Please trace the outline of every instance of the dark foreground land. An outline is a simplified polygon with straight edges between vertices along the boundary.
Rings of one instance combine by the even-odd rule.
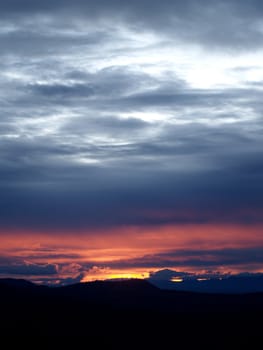
[[[0,335],[2,340],[6,337],[14,339],[55,337],[62,340],[69,339],[85,339],[88,344],[96,344],[88,348],[94,349],[111,347],[124,349],[129,348],[140,349],[157,348],[157,344],[163,349],[198,349],[209,344],[209,348],[231,349],[240,348],[238,344],[249,344],[244,348],[251,349],[257,348],[253,345],[263,337],[263,293],[259,293],[239,295],[207,294],[161,290],[145,281],[135,280],[112,282],[97,282],[77,284],[65,287],[53,288],[38,286],[22,280],[0,280],[0,306],[1,314]]]

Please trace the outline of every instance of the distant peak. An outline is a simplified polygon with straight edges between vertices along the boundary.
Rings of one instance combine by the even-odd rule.
[[[4,279],[0,279],[0,284],[2,284],[15,287],[29,287],[36,286],[35,284],[27,280],[23,279],[7,278],[2,278]]]

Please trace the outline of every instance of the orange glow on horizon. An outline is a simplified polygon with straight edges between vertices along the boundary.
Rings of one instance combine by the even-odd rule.
[[[181,263],[181,257],[177,258],[175,253],[171,258],[169,265],[158,265],[158,259],[169,252],[184,251],[200,250],[204,252],[212,250],[253,248],[263,246],[263,226],[217,225],[209,225],[185,225],[150,227],[124,227],[113,230],[94,230],[67,232],[0,232],[1,245],[0,250],[0,255],[5,259],[21,260],[30,264],[56,264],[58,273],[57,278],[66,278],[83,274],[82,281],[89,281],[98,279],[127,278],[147,278],[151,272],[166,268],[193,273],[204,271],[204,267]],[[214,268],[221,273],[235,273],[247,271],[263,272],[262,265],[255,263],[223,266],[220,263]],[[151,265],[152,259],[156,259],[156,265]]]
[[[123,279],[144,279],[149,277],[149,272],[137,272],[131,271],[113,270],[103,271],[103,268],[101,272],[102,273],[88,274],[86,275],[81,282],[89,282],[99,280],[104,280]]]

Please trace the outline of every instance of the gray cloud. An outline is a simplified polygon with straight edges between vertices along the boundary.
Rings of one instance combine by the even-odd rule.
[[[160,280],[164,280],[169,281],[173,278],[188,278],[193,275],[190,274],[190,273],[167,269],[162,269],[164,270],[159,270],[155,272],[150,273],[149,280],[151,281]]]
[[[30,276],[49,275],[56,275],[57,273],[56,266],[52,264],[47,264],[43,265],[30,263],[19,263],[15,264],[12,260],[8,265],[0,265],[0,275],[24,275],[30,277]]]
[[[74,277],[63,278],[58,278],[53,280],[51,279],[47,279],[41,278],[43,279],[38,279],[42,284],[46,284],[50,285],[54,284],[56,286],[62,286],[74,284],[80,283],[84,277],[84,275],[85,274],[81,273],[80,274]]]
[[[58,84],[48,85],[50,84],[38,84],[34,85],[28,87],[31,89],[36,91],[35,92],[45,96],[45,97],[52,98],[58,96],[65,98],[73,97],[77,96],[78,97],[85,96],[83,97],[88,97],[93,94],[93,89],[90,87],[83,84],[68,85]]]
[[[197,0],[179,1],[166,0],[162,2],[146,0],[141,1],[137,0],[132,2],[115,0],[110,3],[104,0],[98,1],[86,1],[80,0],[72,2],[67,0],[46,1],[44,4],[27,0],[22,1],[1,1],[0,8],[3,19],[6,15],[13,16],[15,18],[23,16],[28,17],[43,15],[47,17],[52,16],[59,22],[62,18],[70,18],[74,17],[98,21],[99,24],[103,23],[123,23],[139,30],[152,30],[161,33],[172,40],[176,39],[199,43],[213,47],[225,47],[232,50],[259,47],[262,43],[262,32],[260,26],[261,15],[263,10],[260,1],[256,0],[248,2],[244,0],[218,1]]]
[[[58,228],[139,224],[193,223],[222,222],[261,223],[263,205],[262,170],[262,93],[260,83],[244,82],[237,86],[217,87],[202,89],[191,86],[183,73],[189,63],[173,68],[165,60],[163,49],[192,47],[190,51],[201,45],[204,55],[216,48],[222,54],[232,50],[232,54],[249,48],[260,49],[262,37],[259,22],[262,6],[260,2],[230,1],[124,1],[48,1],[12,1],[0,1],[0,16],[2,23],[0,34],[1,49],[0,106],[0,218],[2,227]],[[191,217],[186,217],[185,212],[192,212]],[[167,214],[158,216],[157,212]]]
[[[79,137],[85,137],[85,133],[96,135],[122,135],[128,138],[135,132],[134,141],[118,145],[110,144],[79,143],[64,144],[63,136],[57,137],[57,143],[45,137],[31,140],[7,140],[2,142],[1,156],[1,222],[3,226],[17,223],[28,226],[69,227],[91,225],[154,224],[220,221],[251,223],[262,222],[262,179],[261,141],[256,132],[241,135],[237,127],[212,128],[199,125],[181,126],[167,126],[156,136],[144,141],[136,139],[150,127],[145,123],[134,120],[121,121],[117,118],[90,119],[80,118],[77,125],[71,124],[66,127]],[[157,212],[170,213],[164,217],[156,215]],[[191,218],[184,215],[188,211],[192,212]]]
[[[0,236],[12,235],[12,232],[51,232],[56,235],[80,229],[90,235],[116,228],[134,226],[150,226],[199,224],[237,224],[247,228],[248,241],[250,227],[263,224],[262,99],[262,86],[263,72],[260,54],[263,42],[262,17],[263,6],[260,0],[163,0],[110,0],[45,0],[0,0]],[[0,256],[0,276],[25,276],[46,283],[51,281],[62,284],[79,282],[92,266],[115,268],[171,268],[189,266],[205,270],[216,270],[223,266],[233,266],[239,269],[262,265],[262,246],[212,250],[180,250],[108,263],[88,261],[83,263],[83,256],[57,248],[23,250],[23,258]],[[55,261],[56,264],[39,264],[44,261]],[[70,267],[69,260],[77,264]],[[176,273],[167,271],[167,276]]]
[[[114,262],[109,264],[110,267],[117,268],[134,268],[138,267],[151,268],[160,268],[165,267],[173,269],[187,266],[187,267],[203,269],[209,271],[216,271],[221,268],[240,267],[255,265],[253,266],[261,266],[262,262],[262,257],[263,247],[259,245],[258,247],[240,248],[210,249],[207,250],[197,249],[178,250],[157,254],[148,255],[133,259]],[[186,272],[180,272],[168,269],[165,270],[158,273],[152,273],[150,277],[153,279],[170,279],[173,277],[183,277],[189,279],[196,276]],[[211,277],[215,276],[215,272],[207,272],[199,277]]]

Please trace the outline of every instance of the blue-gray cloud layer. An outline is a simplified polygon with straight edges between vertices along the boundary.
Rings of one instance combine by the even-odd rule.
[[[249,53],[261,52],[263,40],[261,17],[263,9],[261,1],[142,1],[32,1],[0,1],[0,58],[1,62],[0,91],[0,221],[1,227],[68,228],[94,226],[116,226],[124,224],[154,224],[198,222],[230,222],[255,223],[262,222],[263,196],[262,127],[262,82],[242,78],[243,72],[261,68],[252,66],[235,67],[229,74],[240,77],[240,84],[199,89],[191,85],[179,67],[169,65],[173,59],[164,56],[171,48],[180,47],[188,52],[199,50],[204,57],[214,51],[216,66],[217,55],[229,55],[230,59]],[[171,213],[165,216],[156,214],[162,212]]]
[[[14,276],[12,275],[18,276],[22,275],[23,276],[50,276],[55,275],[57,274],[57,270],[56,265],[52,264],[38,264],[30,263],[26,262],[19,258],[15,257],[8,258],[4,257],[0,257],[0,276],[7,276],[9,275]]]

